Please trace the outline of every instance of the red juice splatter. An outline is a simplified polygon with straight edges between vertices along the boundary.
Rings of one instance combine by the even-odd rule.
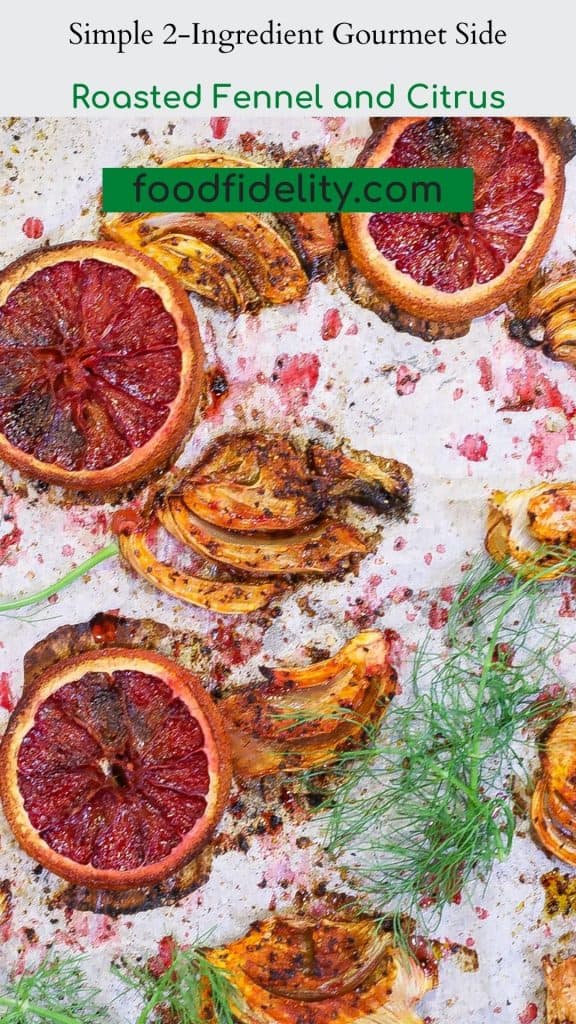
[[[431,629],[440,629],[444,627],[448,620],[448,609],[440,606],[437,602],[432,602],[431,605],[428,618],[429,625]]]
[[[42,220],[36,217],[29,217],[24,222],[21,229],[28,239],[37,239],[41,238],[44,232],[44,226]]]
[[[576,433],[576,427],[570,423],[560,430],[550,430],[546,420],[536,421],[533,431],[529,439],[531,453],[528,459],[528,464],[535,466],[542,475],[548,475],[553,474],[563,466],[558,454],[561,447],[569,440],[574,440]]]
[[[519,1024],[530,1024],[538,1018],[538,1009],[535,1003],[529,1003],[518,1016]]]
[[[323,319],[321,330],[321,338],[326,341],[335,339],[340,333],[342,329],[342,321],[339,311],[335,308],[331,308],[325,312]]]
[[[400,365],[397,370],[396,375],[396,394],[400,396],[409,395],[415,391],[416,385],[421,378],[420,373],[405,365]]]
[[[487,460],[488,445],[483,435],[477,434],[467,434],[457,446],[457,452],[469,461],[476,462]]]
[[[279,385],[281,402],[287,410],[293,411],[294,407],[306,406],[309,401],[310,394],[316,386],[319,379],[320,361],[316,353],[302,353],[292,356],[284,354],[277,358],[271,378],[273,384]]]
[[[226,136],[230,119],[229,117],[214,117],[210,119],[210,126],[212,133],[214,139],[219,140],[223,139]]]
[[[488,392],[492,390],[494,386],[493,371],[491,362],[488,358],[483,356],[478,359],[476,364],[480,372],[479,383],[483,390]]]
[[[0,707],[11,713],[15,706],[15,702],[10,685],[10,675],[6,672],[0,672]]]

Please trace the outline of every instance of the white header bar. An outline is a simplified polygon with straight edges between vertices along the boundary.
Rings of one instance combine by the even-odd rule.
[[[204,5],[182,0],[100,0],[92,3],[64,0],[49,4],[21,0],[3,6],[0,36],[0,115],[125,116],[127,110],[158,116],[254,115],[271,116],[302,112],[303,116],[343,114],[401,115],[570,115],[576,106],[574,59],[576,4],[549,0],[540,8],[510,0],[466,2],[462,0],[407,0],[398,4],[376,4],[371,0],[312,4],[307,0],[291,0],[282,6],[262,0],[244,0],[241,6],[218,0]]]

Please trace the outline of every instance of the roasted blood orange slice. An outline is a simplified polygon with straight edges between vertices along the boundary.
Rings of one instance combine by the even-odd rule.
[[[223,812],[232,779],[227,739],[217,711],[194,676],[162,655],[146,650],[112,648],[96,653],[91,652],[57,664],[33,685],[16,708],[0,747],[0,793],[9,824],[23,850],[49,870],[74,883],[96,889],[121,890],[156,884],[191,859],[207,842]]]
[[[140,478],[165,463],[184,438],[191,424],[201,387],[203,354],[196,320],[185,292],[165,269],[134,250],[110,243],[75,242],[67,245],[33,251],[0,272],[0,457],[26,474],[73,489],[107,490]]]
[[[356,163],[368,167],[473,167],[475,178],[475,211],[467,214],[382,212],[342,215],[343,232],[354,263],[373,286],[401,309],[426,319],[449,323],[466,321],[495,309],[530,279],[548,249],[559,219],[564,191],[563,157],[552,133],[544,122],[521,118],[401,118],[393,121],[383,133],[372,138]]]

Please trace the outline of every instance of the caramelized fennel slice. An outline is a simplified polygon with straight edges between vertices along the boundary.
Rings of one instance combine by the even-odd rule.
[[[365,555],[369,548],[356,530],[336,520],[326,519],[306,533],[287,535],[262,535],[255,537],[225,531],[201,520],[177,497],[169,496],[157,513],[162,524],[172,535],[210,561],[225,565],[237,571],[257,576],[284,575],[335,575],[348,568],[353,557]]]
[[[547,992],[546,1006],[547,1024],[576,1024],[576,957],[569,957],[555,962],[548,956],[544,956],[542,962]]]
[[[564,545],[571,548],[576,547],[576,483],[560,483],[550,485],[536,493],[530,498],[527,510],[530,532],[540,543],[559,546]]]
[[[305,265],[312,271],[332,254],[338,245],[328,216],[324,213],[294,212],[276,215],[277,219],[287,230],[290,235],[292,243]],[[166,164],[169,167],[233,167],[262,168],[262,164],[225,153],[205,151],[188,154]],[[286,166],[294,166],[290,162]]]
[[[543,848],[564,862],[576,866],[576,833],[566,831],[560,826],[555,824],[550,815],[547,800],[548,789],[545,780],[540,780],[535,789],[531,804],[531,817],[534,830],[537,837]]]
[[[535,519],[530,514],[530,508],[539,508],[538,503],[554,486],[546,483],[509,492],[496,491],[490,496],[485,545],[487,551],[494,560],[500,563],[510,560],[512,568],[519,572],[525,571],[525,563],[534,559],[543,544],[534,531]],[[551,579],[561,574],[564,569],[555,567],[554,559],[540,560],[535,564],[541,567],[550,564],[550,572],[541,578]]]
[[[119,532],[118,539],[121,556],[137,573],[150,583],[179,600],[223,614],[238,614],[250,612],[264,607],[281,592],[281,587],[275,582],[250,583],[228,582],[206,579],[178,570],[156,559],[146,541],[144,532],[135,530],[131,532]]]
[[[547,737],[544,748],[540,753],[542,776],[537,785],[532,799],[531,814],[534,830],[542,846],[560,859],[571,864],[576,864],[576,711],[571,711],[564,715],[554,726]]]
[[[206,242],[187,234],[175,231],[164,235],[158,240],[142,240],[141,226],[148,215],[122,213],[105,222],[102,232],[106,238],[143,251],[175,275],[187,290],[193,291],[232,314],[259,307],[260,301],[249,280],[236,260]]]
[[[236,315],[242,312],[259,309],[260,303],[258,297],[241,267],[235,260],[207,243],[188,235],[176,234],[164,237],[161,241],[148,244],[145,248],[146,253],[170,270],[188,291],[192,291],[230,313]]]
[[[316,767],[328,767],[343,748],[361,745],[365,738],[367,724],[376,725],[386,712],[387,700],[381,696],[380,684],[373,681],[366,690],[363,702],[352,712],[348,709],[332,708],[330,713],[324,712],[324,717],[312,717],[307,734],[301,737],[291,735],[295,730],[290,724],[290,711],[284,733],[278,733],[275,739],[265,739],[251,734],[249,726],[243,727],[239,708],[234,709],[227,722],[235,776],[255,778],[275,772],[293,773]],[[322,728],[326,717],[333,726],[328,732]],[[315,714],[310,709],[306,709],[304,715]],[[234,723],[234,711],[240,725]],[[224,712],[228,716],[228,709],[225,705]]]
[[[161,241],[165,235],[182,234],[192,236],[212,246],[237,261],[260,299],[269,304],[281,304],[301,299],[308,292],[309,281],[294,251],[266,221],[251,213],[215,213],[178,213],[152,214],[142,221],[140,231],[141,246]]]
[[[326,507],[327,482],[311,474],[304,458],[290,441],[276,435],[251,433],[238,436],[225,435],[217,440],[182,484],[180,494],[186,506],[203,520],[223,528],[244,532],[295,530],[314,521]]]
[[[279,531],[293,531],[309,525],[318,519],[325,507],[326,502],[319,488],[312,483],[306,489],[294,487],[292,495],[276,497],[269,489],[260,472],[256,481],[252,485],[187,481],[180,490],[183,501],[187,508],[202,520],[215,526],[233,531],[253,533]]]
[[[389,659],[390,646],[387,635],[378,630],[370,630],[359,633],[349,641],[333,656],[308,666],[267,669],[262,670],[267,681],[266,690],[269,692],[275,689],[282,691],[314,687],[327,682],[344,669],[352,667],[362,669],[369,675],[390,670]]]
[[[407,501],[409,495],[409,489],[412,478],[412,471],[409,466],[390,458],[376,456],[366,451],[345,450],[341,448],[329,449],[319,444],[313,443],[308,448],[309,463],[317,473],[330,481],[330,494],[332,498],[345,497],[372,506],[378,511],[386,511],[395,503]]]
[[[153,257],[178,277],[184,286],[234,313],[257,309],[264,305],[284,304],[304,298],[309,286],[308,278],[295,252],[275,229],[257,216],[249,213],[170,213],[166,214],[122,214],[104,224],[102,234],[107,238],[141,250]],[[218,267],[221,267],[222,280],[217,279]]]
[[[316,765],[328,764],[342,746],[354,742],[361,742],[367,725],[382,717],[389,701],[397,691],[396,674],[389,661],[390,645],[387,637],[377,631],[370,631],[349,642],[334,658],[310,667],[310,679],[305,678],[306,669],[283,670],[283,683],[279,685],[276,671],[274,682],[263,687],[253,684],[225,699],[222,705],[232,743],[234,767],[237,774],[249,777],[261,776],[275,769],[295,771]]]
[[[364,916],[352,922],[326,918],[272,919],[255,924],[244,938],[207,954],[214,964],[227,972],[238,994],[235,1015],[242,1024],[387,1024],[422,1024],[412,1009],[421,997],[436,984],[436,976],[424,970],[419,963],[395,947],[392,935]]]
[[[181,485],[180,493],[188,508],[207,523],[241,532],[296,530],[314,521],[332,504],[348,499],[372,506],[378,511],[387,511],[393,504],[407,501],[412,473],[409,467],[392,459],[380,458],[365,452],[344,453],[340,448],[331,450],[314,443],[303,454],[290,440],[278,435],[249,432],[238,436],[227,434],[217,439]]]

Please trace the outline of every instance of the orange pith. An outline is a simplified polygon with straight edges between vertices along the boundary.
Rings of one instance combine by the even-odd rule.
[[[56,665],[38,680],[16,708],[0,747],[0,794],[8,821],[23,850],[51,871],[72,882],[93,888],[120,890],[155,884],[190,860],[207,843],[226,805],[231,776],[227,738],[218,713],[194,676],[164,656],[145,650],[113,648],[101,652],[84,654]]]
[[[549,247],[560,216],[564,191],[563,158],[549,129],[541,122],[523,118],[401,118],[391,123],[383,134],[372,139],[356,162],[363,167],[473,167],[475,184],[475,210],[466,214],[430,213],[389,213],[343,214],[342,228],[354,263],[374,288],[402,309],[421,317],[446,322],[456,322],[480,316],[496,308],[530,279]]]
[[[113,243],[77,242],[29,253],[0,272],[0,457],[26,474],[74,489],[102,491],[138,480],[164,464],[181,443],[191,425],[201,388],[203,355],[196,319],[186,294],[168,272],[143,255]]]

